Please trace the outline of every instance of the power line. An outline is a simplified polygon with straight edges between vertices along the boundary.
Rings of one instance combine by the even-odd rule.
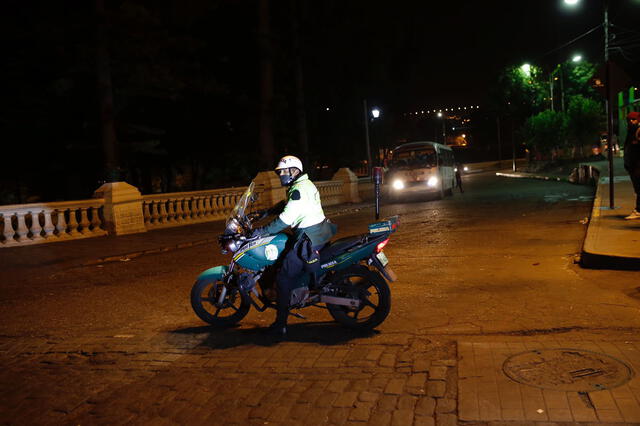
[[[573,43],[590,34],[603,26],[603,24],[601,23],[581,35],[580,35],[566,43],[547,52],[537,58],[538,59],[548,55],[566,47]]]

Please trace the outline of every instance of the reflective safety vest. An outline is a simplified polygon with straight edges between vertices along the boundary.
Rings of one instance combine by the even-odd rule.
[[[286,206],[279,216],[279,219],[294,230],[307,228],[319,224],[325,220],[325,216],[322,207],[319,193],[315,185],[309,179],[307,173],[298,178],[288,190],[287,193],[288,198]]]

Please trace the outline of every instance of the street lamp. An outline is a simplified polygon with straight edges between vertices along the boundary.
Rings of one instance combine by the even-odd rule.
[[[527,63],[524,63],[520,68],[523,73],[528,77],[532,76],[531,75],[531,65]]]
[[[581,61],[582,60],[582,56],[579,54],[577,54],[573,56],[572,61],[572,62],[576,63]]]
[[[442,122],[442,143],[443,145],[446,144],[446,118],[440,110],[437,114],[437,117],[443,119]]]
[[[609,0],[602,0],[604,20],[603,24],[604,34],[604,55],[605,77],[605,110],[607,122],[607,138],[609,147],[608,152],[609,174],[609,193],[610,209],[614,209],[614,176],[613,163],[612,134],[613,121],[612,110],[610,103],[610,72],[609,49]],[[564,0],[564,3],[570,6],[576,5],[580,0]]]
[[[367,166],[369,175],[371,175],[372,165],[372,161],[370,145],[369,126],[369,122],[380,117],[381,112],[379,108],[374,107],[370,112],[367,105],[367,100],[365,99],[363,100],[364,122],[365,132],[365,136],[367,159]]]

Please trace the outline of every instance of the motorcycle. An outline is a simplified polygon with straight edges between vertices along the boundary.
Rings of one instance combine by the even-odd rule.
[[[390,268],[383,250],[399,223],[398,217],[394,216],[384,221],[370,224],[368,233],[344,238],[328,243],[319,252],[319,268],[314,272],[305,274],[300,286],[292,291],[289,314],[304,319],[302,315],[290,310],[311,307],[326,308],[335,321],[349,328],[364,330],[372,329],[382,323],[388,315],[391,307],[391,295],[388,283],[396,280],[396,275]],[[232,262],[227,266],[217,266],[206,270],[199,275],[191,291],[191,305],[198,317],[209,324],[220,327],[232,326],[244,318],[252,306],[260,312],[275,308],[275,278],[280,258],[292,239],[285,231],[274,235],[251,238],[252,224],[266,216],[263,212],[246,212],[257,199],[253,181],[239,200],[226,221],[224,233],[218,237],[223,253],[233,253]]]

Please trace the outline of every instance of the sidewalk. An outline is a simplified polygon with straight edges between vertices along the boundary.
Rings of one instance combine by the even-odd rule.
[[[582,265],[592,268],[640,269],[640,220],[624,220],[625,216],[629,215],[635,206],[635,194],[629,177],[623,166],[622,158],[615,158],[614,163],[614,209],[610,208],[609,185],[609,172],[608,163],[592,164],[601,170],[600,178],[589,224],[583,248]]]
[[[633,210],[635,203],[635,196],[630,179],[623,166],[623,158],[614,158],[614,208],[610,209],[609,190],[609,169],[607,161],[602,161],[582,164],[592,165],[600,171],[600,178],[597,187],[592,211],[582,252],[581,265],[590,268],[617,269],[640,269],[640,220],[628,221],[623,218]],[[503,172],[496,175],[513,178],[530,178],[557,181],[567,181],[568,176],[555,176],[513,172]]]

